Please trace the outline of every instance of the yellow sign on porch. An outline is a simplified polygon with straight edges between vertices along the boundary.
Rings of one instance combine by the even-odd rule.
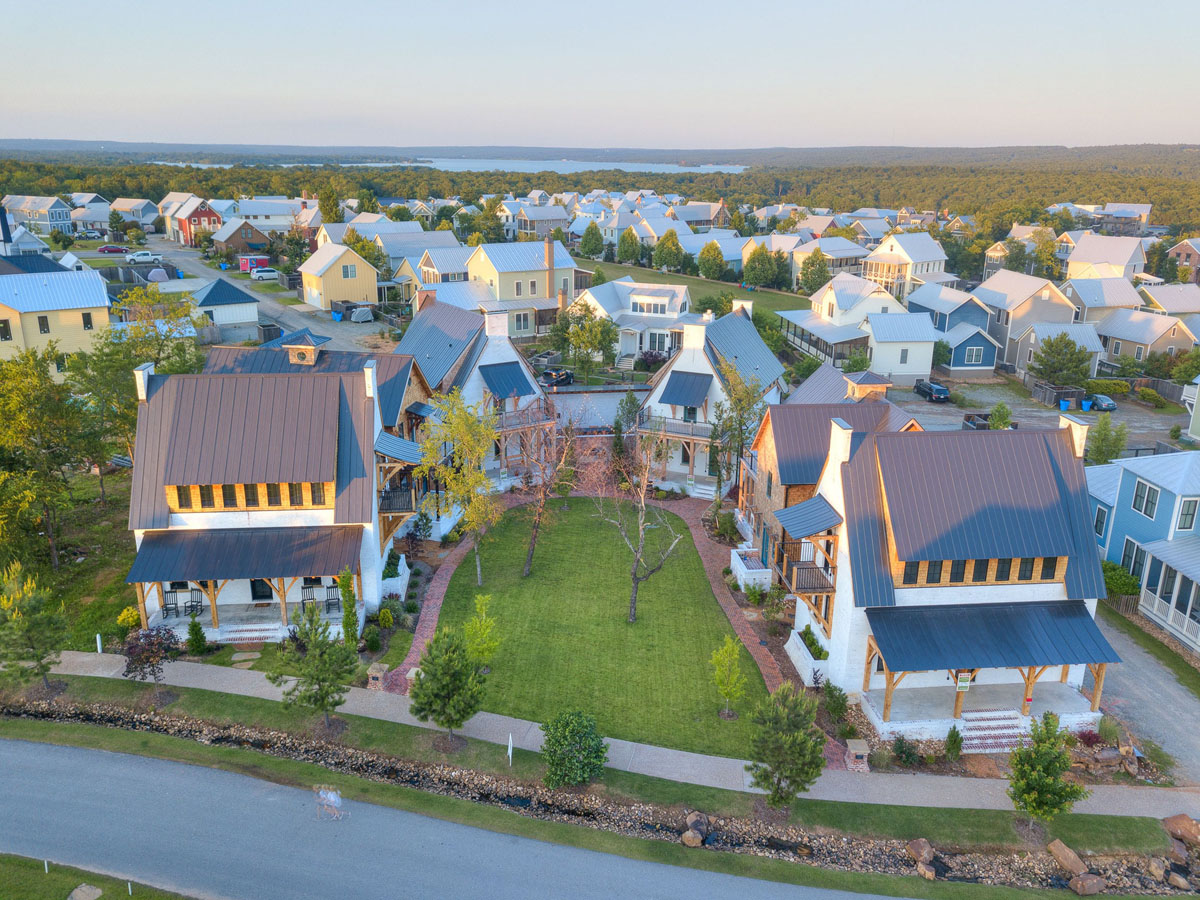
[[[959,672],[957,675],[957,683],[956,688],[958,692],[964,692],[968,691],[971,684],[971,679],[972,677],[970,672]]]

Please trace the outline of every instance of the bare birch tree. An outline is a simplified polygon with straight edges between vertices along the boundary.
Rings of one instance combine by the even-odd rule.
[[[568,495],[575,485],[576,475],[574,463],[575,453],[575,436],[574,431],[569,421],[556,441],[542,437],[540,452],[531,453],[528,461],[529,477],[523,492],[527,500],[524,509],[530,520],[530,534],[522,577],[528,577],[531,573],[537,543],[541,530],[554,515],[554,510],[548,505],[553,497]]]

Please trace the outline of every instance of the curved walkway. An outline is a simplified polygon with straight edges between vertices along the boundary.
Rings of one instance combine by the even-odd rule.
[[[827,768],[804,798],[921,807],[1011,810],[1006,780],[911,774],[855,773]],[[609,739],[609,767],[682,783],[752,792],[743,760],[710,756],[620,740]],[[1090,798],[1076,805],[1075,812],[1117,815],[1164,817],[1182,812],[1200,816],[1200,789],[1160,788],[1115,785],[1094,787]],[[202,689],[270,700],[280,700],[281,689],[270,684],[262,672],[199,663],[175,662],[165,667],[163,681],[167,685]],[[461,734],[497,745],[497,758],[501,760],[510,735],[515,747],[537,752],[542,748],[539,723],[488,713],[478,713],[460,730]],[[425,728],[436,727],[416,720],[409,712],[409,698],[392,693],[351,687],[341,712]],[[124,668],[124,656],[65,651],[56,673],[121,679]]]

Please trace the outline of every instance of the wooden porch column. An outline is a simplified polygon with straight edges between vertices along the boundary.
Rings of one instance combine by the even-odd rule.
[[[141,621],[141,626],[143,630],[148,628],[148,617],[146,607],[146,589],[143,583],[139,582],[135,584],[135,589],[137,601],[137,605]]]
[[[1106,672],[1107,663],[1100,663],[1092,669],[1094,680],[1094,686],[1091,707],[1092,712],[1099,711]]]
[[[866,660],[864,668],[863,689],[864,693],[870,690],[871,669],[877,650],[873,636],[868,636]]]
[[[693,441],[688,442],[689,452],[689,468],[688,473],[690,478],[694,476],[694,467],[696,448],[696,443]]]
[[[1069,667],[1068,663],[1061,666],[1060,683],[1065,683],[1068,681],[1069,673]]]
[[[1033,686],[1040,677],[1050,666],[1035,667],[1031,666],[1026,669],[1017,669],[1022,673],[1024,684],[1024,693],[1022,699],[1022,703],[1021,714],[1027,716],[1030,714]]]
[[[951,676],[955,689],[955,698],[952,718],[956,720],[961,718],[962,714],[965,697],[965,692],[959,691],[957,685],[959,670],[951,670]]]
[[[883,714],[883,721],[886,722],[890,721],[891,708],[895,686],[895,682],[893,674],[887,669],[885,663],[885,696]]]
[[[210,613],[213,628],[219,628],[219,618],[217,608],[217,599],[220,592],[229,580],[222,581],[219,583],[215,580],[208,581],[203,589],[209,600],[210,606]]]
[[[286,627],[290,624],[287,607],[286,594],[285,579],[280,577],[277,585],[268,579],[268,582],[276,592],[280,605],[282,624]]]

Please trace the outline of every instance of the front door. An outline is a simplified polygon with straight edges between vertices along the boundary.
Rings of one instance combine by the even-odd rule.
[[[761,535],[760,560],[763,567],[765,568],[768,566],[769,554],[769,540],[767,526],[764,522]]]

